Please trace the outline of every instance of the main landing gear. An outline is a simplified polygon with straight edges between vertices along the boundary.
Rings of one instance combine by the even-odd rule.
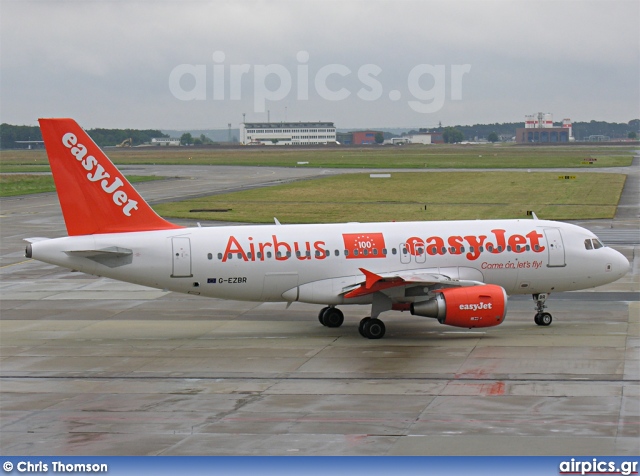
[[[384,336],[386,329],[384,324],[380,319],[368,317],[361,320],[358,329],[361,336],[371,339],[379,339]],[[331,328],[336,328],[341,326],[344,321],[344,315],[340,310],[334,307],[325,307],[319,312],[318,319],[323,326]]]
[[[545,302],[549,294],[544,293],[531,295],[536,303],[536,313],[534,317],[534,321],[537,325],[542,326],[549,326],[552,322],[552,315],[549,313],[544,311],[546,308]]]
[[[358,330],[361,336],[371,339],[379,339],[383,337],[385,333],[386,329],[384,324],[381,320],[377,318],[365,317],[360,321]]]
[[[344,320],[344,316],[342,312],[338,309],[334,307],[324,307],[319,313],[318,317],[319,321],[322,325],[326,327],[335,328],[339,327],[343,324]]]

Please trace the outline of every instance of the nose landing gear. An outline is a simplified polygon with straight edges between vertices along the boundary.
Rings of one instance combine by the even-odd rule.
[[[536,313],[534,317],[534,321],[537,325],[542,326],[549,326],[552,322],[552,315],[549,313],[544,311],[546,308],[545,302],[549,294],[544,293],[531,295],[536,303]]]

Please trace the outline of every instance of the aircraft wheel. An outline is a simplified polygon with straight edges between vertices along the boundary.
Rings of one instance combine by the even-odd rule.
[[[534,318],[534,321],[537,325],[542,326],[549,326],[552,322],[552,317],[550,313],[543,312],[545,313],[537,313]]]
[[[386,331],[384,323],[380,319],[374,318],[369,320],[364,324],[363,328],[363,332],[367,338],[372,339],[379,339],[383,337]]]
[[[358,329],[359,332],[362,337],[367,337],[364,332],[364,325],[372,318],[368,317],[365,317],[360,321]]]
[[[330,308],[328,306],[321,309],[318,315],[318,319],[320,323],[324,326],[326,326],[326,325],[323,320],[323,316],[325,312]]]
[[[324,312],[322,315],[322,322],[326,327],[335,328],[339,327],[343,324],[344,320],[344,316],[342,312],[337,308],[329,307]]]
[[[539,315],[539,325],[544,326],[549,326],[552,322],[552,315],[549,313],[544,312]]]

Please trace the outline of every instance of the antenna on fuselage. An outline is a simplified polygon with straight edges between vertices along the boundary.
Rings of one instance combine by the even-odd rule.
[[[538,220],[538,218],[534,211],[529,210],[525,213],[527,213],[527,216],[533,216],[531,217],[535,220]]]

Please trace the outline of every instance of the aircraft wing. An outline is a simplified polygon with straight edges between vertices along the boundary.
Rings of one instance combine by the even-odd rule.
[[[429,270],[419,270],[402,271],[379,274],[374,273],[363,268],[359,268],[365,278],[360,282],[344,290],[344,298],[351,298],[359,297],[392,288],[402,287],[425,286],[425,287],[438,286],[439,288],[473,286],[484,285],[485,283],[478,281],[453,279],[442,274],[434,273]]]

